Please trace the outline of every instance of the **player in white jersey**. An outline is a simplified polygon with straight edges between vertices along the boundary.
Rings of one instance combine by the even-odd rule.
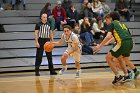
[[[81,70],[80,64],[81,52],[81,47],[80,42],[77,35],[71,31],[71,27],[69,25],[65,25],[63,28],[64,32],[62,35],[61,39],[59,41],[55,42],[52,43],[56,46],[57,45],[62,45],[64,41],[68,44],[68,47],[63,54],[61,58],[61,60],[63,67],[59,72],[59,74],[62,74],[65,70],[66,72],[67,68],[66,61],[69,56],[72,56],[74,58],[75,62],[75,67],[77,68],[76,77],[79,77]]]

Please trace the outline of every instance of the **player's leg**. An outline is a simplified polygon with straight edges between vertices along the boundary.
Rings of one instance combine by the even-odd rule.
[[[77,78],[80,77],[81,71],[80,61],[75,61],[75,67],[77,68],[76,75]]]
[[[133,47],[133,43],[132,39],[127,39],[129,40],[125,40],[123,43],[123,47],[124,45],[122,54],[124,57],[124,59],[127,65],[133,70],[135,74],[135,78],[137,78],[138,74],[139,76],[140,70],[139,72],[129,59],[130,54]]]
[[[112,84],[114,84],[118,82],[120,82],[124,79],[123,78],[119,73],[115,63],[113,62],[113,58],[114,58],[111,53],[112,52],[108,52],[108,54],[106,56],[106,60],[111,69],[115,75],[114,80],[113,79]]]
[[[116,58],[114,58],[113,61],[115,62],[116,66],[116,67],[119,69],[117,70],[122,69],[119,63],[119,60]],[[127,71],[130,78],[133,79],[135,75],[134,73],[127,68]],[[125,62],[126,64],[126,61]]]
[[[80,59],[81,61],[81,54],[80,50],[72,54],[73,59],[74,57],[75,62],[75,66],[77,70],[76,73],[76,77],[79,77],[81,72]]]
[[[122,82],[126,82],[132,80],[129,75],[127,71],[127,69],[124,58],[126,57],[121,56],[119,57],[118,58],[119,62],[123,72],[124,72],[124,78]]]
[[[63,67],[59,72],[60,75],[64,73],[63,72],[67,70],[66,59],[67,61],[68,56],[68,52],[67,51],[65,52],[64,53],[61,58],[61,62],[63,66]]]
[[[128,66],[132,69],[135,75],[134,78],[136,79],[140,73],[140,72],[134,65],[130,60],[129,57],[125,57],[125,61]]]

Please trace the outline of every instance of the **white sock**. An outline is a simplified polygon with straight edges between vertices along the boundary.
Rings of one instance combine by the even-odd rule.
[[[114,76],[118,77],[116,78],[119,78],[120,75],[118,74]]]
[[[81,69],[78,70],[77,68],[77,72],[81,72]]]
[[[65,66],[62,67],[66,69],[67,69],[67,65]]]

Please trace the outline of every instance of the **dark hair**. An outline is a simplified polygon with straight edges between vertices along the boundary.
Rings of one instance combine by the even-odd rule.
[[[103,20],[103,19],[100,15],[98,18],[97,16],[97,22],[101,21],[99,20]]]
[[[65,25],[64,24],[63,29],[65,28],[69,28],[67,29],[71,30],[71,26],[67,25]]]
[[[43,13],[47,13],[48,7],[49,6],[51,6],[51,3],[46,3],[46,4],[42,9],[40,13],[40,17]]]
[[[120,21],[120,16],[118,12],[112,12],[111,11],[110,16],[112,19],[112,20],[116,20]]]
[[[79,26],[79,23],[75,23],[74,26],[75,28],[75,26]]]
[[[51,6],[51,3],[47,2],[49,3],[45,3],[47,4],[43,7],[46,9],[49,7],[47,6]]]

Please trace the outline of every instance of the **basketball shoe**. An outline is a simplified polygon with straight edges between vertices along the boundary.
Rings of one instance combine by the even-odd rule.
[[[62,75],[64,71],[65,72],[67,70],[67,66],[63,67],[58,73],[60,75]]]
[[[76,74],[76,78],[79,78],[81,73],[81,69],[79,70],[77,70]]]
[[[112,80],[112,84],[113,84],[123,81],[124,77],[120,75],[121,76],[117,77],[115,75],[113,82]]]
[[[135,79],[139,76],[140,72],[138,69],[135,73],[135,78],[134,76]]]

